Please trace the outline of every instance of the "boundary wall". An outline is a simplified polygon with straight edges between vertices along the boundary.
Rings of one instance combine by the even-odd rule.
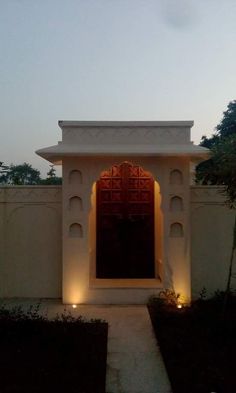
[[[7,186],[0,188],[0,297],[57,298],[62,298],[62,186]],[[191,222],[191,274],[192,294],[193,298],[197,298],[204,286],[209,296],[217,290],[225,289],[233,235],[234,212],[225,205],[225,197],[222,193],[222,188],[214,186],[191,186],[190,190]]]
[[[215,186],[192,186],[190,195],[191,207],[191,265],[192,297],[197,298],[204,287],[206,288],[208,297],[213,295],[216,290],[225,290],[227,281],[227,276],[229,267],[230,257],[233,240],[233,235],[234,217],[236,212],[228,208],[225,203],[225,196],[223,193],[223,187]],[[232,279],[232,288],[236,288],[236,279]],[[234,271],[236,270],[236,262]]]
[[[8,186],[4,187],[0,187],[0,297],[19,297],[60,298],[62,294],[62,223],[61,206],[62,195],[61,186]]]

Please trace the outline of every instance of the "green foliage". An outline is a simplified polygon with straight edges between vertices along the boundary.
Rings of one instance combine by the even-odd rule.
[[[220,123],[216,128],[216,133],[210,138],[202,137],[201,144],[202,146],[210,148],[212,151],[212,155],[211,159],[198,165],[196,179],[203,184],[215,184],[224,186],[223,191],[226,194],[227,198],[226,202],[230,208],[236,208],[236,100],[229,102],[226,112],[223,112],[223,117]],[[236,214],[233,232],[233,239],[231,251],[228,275],[224,305],[223,309],[225,310],[229,295],[232,276],[233,278],[233,264],[236,247]]]
[[[236,100],[233,100],[228,104],[227,109],[223,114],[223,118],[220,123],[216,128],[217,132],[220,136],[220,137],[225,138],[236,134]]]
[[[51,178],[41,179],[40,181],[40,185],[61,185],[62,183],[62,178],[60,177],[53,177],[55,178]]]
[[[32,165],[25,163],[19,165],[15,165],[11,164],[10,166],[4,165],[3,162],[0,162],[0,184],[7,185],[58,185],[62,184],[62,178],[56,176],[56,171],[54,165],[50,165],[50,169],[47,174],[47,179],[41,179],[40,172],[36,169],[32,168]]]
[[[236,134],[236,100],[230,101],[227,107],[227,110],[223,112],[223,117],[221,121],[216,127],[215,129],[216,131],[212,136],[208,138],[205,136],[202,137],[200,144],[202,146],[210,149],[216,145],[220,140]]]
[[[227,200],[230,206],[231,207],[235,207],[236,197],[236,134],[224,138],[220,140],[220,141],[213,149],[213,158],[212,158],[214,166],[213,173],[215,173],[216,180],[216,184],[221,184],[225,186],[225,191],[227,195]]]
[[[214,164],[213,159],[209,159],[199,164],[196,168],[196,182],[203,185],[216,185],[217,183],[217,176],[215,172]]]
[[[184,307],[180,310],[175,307],[168,305],[161,307],[156,303],[149,304],[149,311],[158,343],[160,347],[170,380],[172,386],[172,390],[177,393],[197,393],[222,392],[229,393],[236,392],[235,363],[236,339],[235,341],[236,321],[235,315],[236,297],[233,293],[230,294],[224,320],[222,317],[222,304],[224,301],[225,292],[217,291],[213,297],[209,299],[205,299],[201,298],[188,307]],[[204,296],[205,290],[203,290],[203,298]]]
[[[47,178],[40,181],[40,184],[45,185],[58,185],[62,184],[62,178],[56,176],[56,171],[54,167],[54,165],[50,165],[50,169],[47,174]]]
[[[205,184],[218,184],[227,185],[227,194],[229,190],[229,186],[235,185],[235,177],[232,175],[236,165],[235,140],[236,136],[236,100],[229,102],[226,112],[223,112],[223,117],[220,123],[216,127],[216,132],[209,138],[203,136],[200,143],[201,146],[208,148],[212,150],[212,158],[198,165],[196,169],[196,179],[198,183]],[[231,203],[232,202],[232,198],[235,194],[233,190],[230,196]],[[231,164],[231,170],[229,167],[229,161]]]
[[[161,291],[160,291],[158,295],[154,295],[150,297],[149,302],[149,304],[153,304],[161,306],[176,306],[180,300],[180,294],[176,293],[174,290],[170,289],[165,289]]]
[[[0,346],[1,350],[0,373],[0,393],[12,392],[37,393],[43,392],[48,393],[54,392],[105,393],[106,356],[108,323],[86,321],[80,317],[75,317],[65,310],[62,314],[51,320],[40,312],[41,304],[31,306],[25,311],[22,307],[0,306]]]
[[[205,287],[203,287],[199,294],[199,299],[201,300],[205,300],[207,296],[207,291]]]
[[[4,165],[4,163],[2,162],[0,162],[0,184],[2,183],[6,183],[7,181],[7,175],[9,168],[8,166]]]
[[[159,293],[159,298],[163,300],[166,304],[171,305],[172,305],[176,306],[178,302],[180,299],[180,294],[175,292],[174,290],[169,289],[165,289]]]
[[[47,174],[48,178],[55,178],[56,176],[56,171],[53,164],[51,164],[50,167],[50,169]]]
[[[206,147],[206,148],[210,149],[214,146],[219,142],[220,136],[216,134],[213,134],[215,135],[211,135],[213,136],[209,138],[205,136],[202,136],[200,144],[200,146]]]
[[[202,184],[207,184],[224,185],[224,191],[227,196],[227,201],[230,207],[235,207],[236,195],[236,134],[230,136],[220,139],[212,148],[213,155],[211,159],[202,164],[199,165],[197,174],[197,178],[202,180]]]
[[[6,168],[4,172],[0,177],[0,182],[3,183],[11,185],[34,185],[39,184],[40,180],[40,172],[36,169],[32,168],[31,164],[25,163],[24,163],[20,165],[14,165],[12,164],[8,167],[4,166]]]

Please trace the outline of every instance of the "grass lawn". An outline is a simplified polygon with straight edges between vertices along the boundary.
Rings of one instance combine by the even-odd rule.
[[[155,332],[167,370],[174,393],[236,393],[236,296],[231,296],[224,316],[222,316],[222,310],[223,298],[221,294],[210,300],[200,300],[195,302],[189,307],[178,309],[174,305],[168,304],[164,301],[157,298],[150,300],[149,310]]]
[[[107,354],[107,340],[108,324],[101,321],[84,322],[80,317],[76,319],[69,314],[60,316],[56,320],[50,321],[38,315],[37,311],[32,310],[25,314],[19,309],[8,310],[0,308],[0,346],[1,350],[0,363],[0,393],[45,393],[49,392],[84,393],[105,393],[106,358]]]

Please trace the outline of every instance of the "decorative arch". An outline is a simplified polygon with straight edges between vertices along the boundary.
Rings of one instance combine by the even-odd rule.
[[[181,197],[177,196],[173,196],[170,200],[170,211],[173,212],[178,212],[183,211],[183,199]]]
[[[81,198],[77,196],[74,196],[69,199],[69,210],[73,211],[75,213],[83,210],[82,200]]]
[[[73,185],[82,184],[82,174],[80,170],[71,170],[69,174],[69,184]]]
[[[83,229],[81,224],[77,223],[74,223],[70,225],[69,230],[69,236],[72,237],[77,237],[82,238],[83,236]]]
[[[172,222],[170,229],[170,237],[182,237],[184,236],[183,225],[181,223],[177,222],[173,223]]]
[[[178,169],[175,169],[170,172],[170,184],[173,185],[182,185],[183,183],[183,176],[182,172]]]

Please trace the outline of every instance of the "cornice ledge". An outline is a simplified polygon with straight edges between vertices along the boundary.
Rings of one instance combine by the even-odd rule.
[[[59,120],[58,123],[59,127],[62,129],[65,127],[121,127],[186,127],[190,128],[194,125],[194,121],[190,120],[180,121],[182,120],[174,121],[72,121],[74,120],[69,121]]]

